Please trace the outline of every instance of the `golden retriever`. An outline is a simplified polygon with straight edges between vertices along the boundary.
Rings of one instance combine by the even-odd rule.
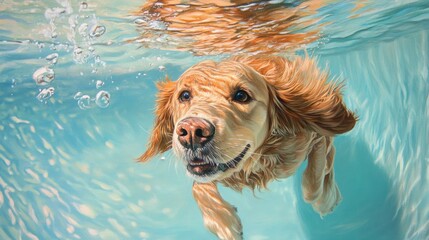
[[[239,55],[220,62],[204,61],[190,68],[175,82],[167,80],[158,84],[159,91],[157,103],[155,124],[146,151],[138,160],[145,162],[155,155],[171,149],[183,162],[189,176],[195,180],[193,187],[193,195],[202,213],[205,226],[221,239],[242,239],[242,225],[234,207],[222,199],[215,184],[220,183],[237,191],[247,187],[252,189],[265,188],[270,181],[291,176],[305,159],[309,161],[302,180],[303,199],[312,205],[314,209],[322,215],[330,213],[342,198],[334,178],[333,166],[335,151],[332,138],[337,134],[345,133],[353,128],[357,119],[353,112],[347,109],[342,99],[341,85],[334,82],[328,82],[328,74],[319,70],[312,59],[298,57],[292,60],[277,56],[262,55],[250,56]]]

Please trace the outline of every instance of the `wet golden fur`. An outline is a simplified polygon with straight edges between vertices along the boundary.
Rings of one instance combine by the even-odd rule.
[[[270,181],[292,175],[303,161],[308,159],[308,165],[304,173],[302,184],[304,200],[312,204],[314,209],[322,215],[331,212],[342,198],[334,179],[333,164],[335,149],[332,144],[334,136],[351,130],[355,125],[356,117],[343,103],[340,84],[328,81],[328,74],[319,70],[313,60],[306,58],[297,58],[290,60],[278,56],[258,55],[256,56],[236,56],[220,62],[206,61],[198,64],[187,71],[175,82],[167,80],[158,84],[159,93],[157,103],[155,123],[146,152],[138,160],[145,162],[155,155],[166,151],[173,147],[176,153],[180,156],[182,150],[176,146],[174,130],[177,122],[187,116],[201,115],[214,122],[219,130],[216,143],[219,150],[227,157],[236,155],[244,142],[252,145],[250,152],[235,168],[210,178],[196,179],[193,188],[194,197],[202,212],[205,225],[221,239],[241,239],[241,223],[233,207],[221,198],[216,186],[217,181],[238,191],[245,187],[254,188],[265,188]],[[254,103],[246,105],[237,104],[227,100],[233,84],[241,84],[250,89],[255,99]],[[178,92],[184,88],[197,89],[195,100],[186,104],[180,104],[177,100]],[[226,162],[225,156],[218,162]],[[204,88],[208,93],[203,94]]]

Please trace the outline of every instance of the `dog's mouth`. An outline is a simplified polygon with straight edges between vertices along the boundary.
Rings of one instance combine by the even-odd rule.
[[[228,162],[224,163],[216,163],[210,162],[202,158],[195,158],[188,162],[187,169],[190,172],[195,175],[202,176],[208,176],[216,173],[220,171],[224,172],[228,170],[228,169],[235,168],[241,160],[242,160],[249,149],[251,145],[247,144],[241,152],[234,158]]]

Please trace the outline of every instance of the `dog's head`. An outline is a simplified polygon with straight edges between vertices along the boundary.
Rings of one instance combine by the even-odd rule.
[[[238,56],[218,63],[211,61],[202,62],[189,69],[175,82],[167,80],[158,84],[159,91],[157,104],[155,125],[149,141],[147,150],[138,160],[145,161],[157,154],[172,148],[177,156],[182,159],[190,176],[200,182],[206,182],[225,179],[241,169],[245,161],[251,161],[253,155],[264,143],[273,134],[294,136],[298,131],[311,130],[326,135],[332,135],[345,132],[353,128],[355,121],[353,114],[344,107],[338,85],[326,83],[327,75],[319,72],[312,61],[299,58],[292,62],[280,57],[266,56],[252,57]]]

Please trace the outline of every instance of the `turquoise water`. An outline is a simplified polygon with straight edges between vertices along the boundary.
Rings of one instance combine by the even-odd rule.
[[[196,57],[186,52],[141,48],[125,41],[137,35],[130,12],[142,4],[136,1],[88,1],[87,9],[78,1],[19,1],[1,0],[0,8],[0,239],[216,239],[203,227],[201,215],[190,193],[192,182],[186,175],[183,167],[170,151],[145,165],[136,163],[135,159],[143,152],[153,119],[155,83],[167,75],[175,79],[187,68],[201,60],[220,56]],[[318,60],[320,66],[328,68],[333,76],[339,76],[346,81],[345,102],[359,115],[360,121],[354,130],[336,138],[336,178],[344,199],[333,213],[321,219],[300,196],[300,171],[295,177],[271,183],[268,191],[237,193],[221,187],[223,197],[237,207],[244,227],[244,239],[429,239],[429,68],[429,4],[428,0],[412,1],[382,1],[368,4],[358,15],[350,10],[352,1],[343,1],[323,7],[317,14],[332,23],[324,28],[320,42],[308,46],[307,52]],[[80,27],[83,23],[105,27],[105,31],[98,29],[100,36],[89,38],[71,30],[74,18]],[[33,73],[45,71],[45,81],[53,80],[47,85],[36,85]],[[58,53],[57,64],[53,63],[55,56],[45,57]],[[63,8],[57,16],[55,8]]]

